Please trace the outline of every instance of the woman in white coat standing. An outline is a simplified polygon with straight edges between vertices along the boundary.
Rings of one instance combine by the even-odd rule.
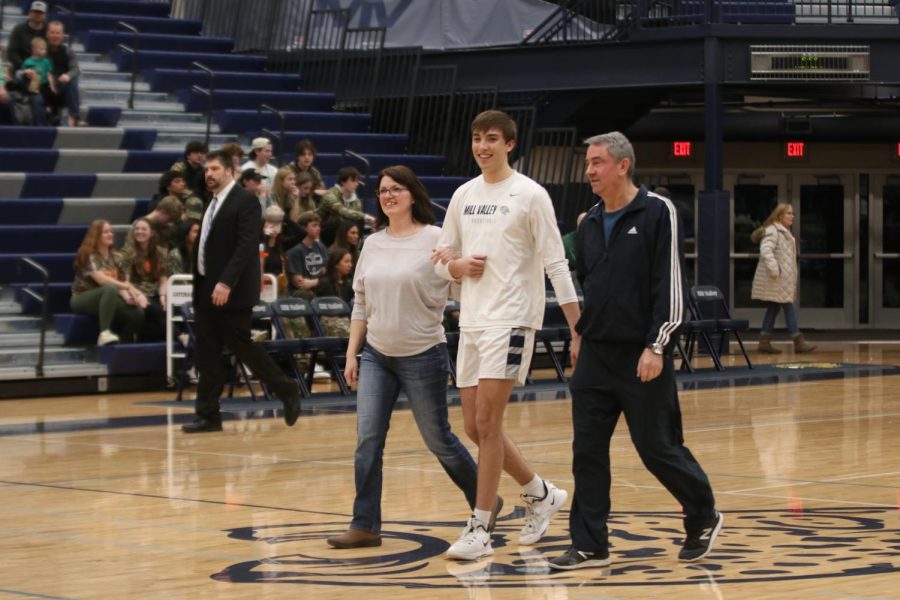
[[[779,203],[763,224],[751,234],[751,240],[755,243],[760,243],[759,261],[753,281],[751,295],[752,299],[764,301],[766,305],[766,312],[763,319],[758,352],[777,354],[780,350],[772,346],[772,333],[779,310],[783,310],[787,329],[792,338],[795,352],[810,352],[816,347],[807,343],[798,328],[795,303],[797,295],[798,267],[797,258],[797,242],[790,230],[794,219],[794,212],[791,204]]]

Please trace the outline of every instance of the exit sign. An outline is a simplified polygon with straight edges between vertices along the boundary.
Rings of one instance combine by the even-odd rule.
[[[790,159],[800,159],[806,157],[806,147],[805,142],[799,141],[787,141],[785,151],[785,156]]]
[[[674,141],[672,145],[672,155],[675,157],[686,158],[691,156],[692,150],[692,142],[688,141]]]

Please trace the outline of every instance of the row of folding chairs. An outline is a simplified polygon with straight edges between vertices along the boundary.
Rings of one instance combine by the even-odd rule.
[[[318,360],[323,360],[331,371],[343,395],[350,395],[351,391],[343,374],[343,369],[348,341],[346,337],[328,336],[322,317],[350,317],[351,308],[342,298],[329,296],[315,298],[309,301],[301,298],[280,298],[270,303],[260,302],[253,309],[253,321],[270,324],[272,338],[257,343],[295,378],[304,397],[310,397],[315,367]],[[186,302],[179,307],[189,339],[178,383],[177,397],[180,401],[187,379],[187,373],[193,363],[195,345],[194,320],[194,310],[191,302]],[[257,400],[251,381],[251,375],[239,361],[233,359],[231,351],[226,348],[222,358],[232,366],[232,376],[228,382],[227,396],[232,397],[235,385],[246,385],[252,399]],[[305,321],[312,335],[304,338],[293,338],[288,336],[289,326],[286,322],[291,319],[301,319]],[[297,359],[303,355],[308,355],[307,372],[302,374]],[[266,399],[271,397],[264,384],[261,389]]]

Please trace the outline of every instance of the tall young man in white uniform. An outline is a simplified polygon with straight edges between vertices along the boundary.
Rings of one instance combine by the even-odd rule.
[[[527,515],[518,543],[534,544],[545,534],[551,518],[567,500],[567,493],[537,475],[502,429],[503,416],[513,385],[525,383],[533,350],[535,329],[541,328],[545,306],[544,273],[546,269],[572,333],[572,355],[577,356],[580,340],[574,328],[580,314],[576,293],[568,268],[551,200],[543,187],[510,167],[507,157],[516,144],[516,123],[502,111],[485,111],[472,121],[472,153],[483,174],[460,187],[451,199],[434,259],[439,276],[461,281],[460,343],[457,362],[457,381],[461,395],[466,434],[479,446],[477,505],[460,538],[446,552],[450,559],[473,560],[493,553],[488,523],[495,506],[501,473],[504,469],[522,486]]]

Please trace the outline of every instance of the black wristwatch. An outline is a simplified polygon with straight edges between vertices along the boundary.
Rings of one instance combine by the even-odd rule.
[[[664,346],[654,341],[649,347],[654,354],[661,356],[663,355],[665,350]]]

